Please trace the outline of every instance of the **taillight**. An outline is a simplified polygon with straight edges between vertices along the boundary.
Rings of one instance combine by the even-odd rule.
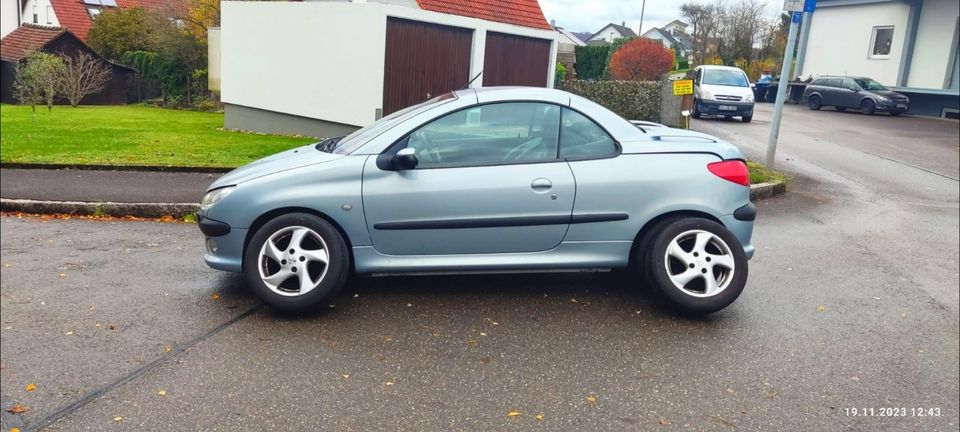
[[[740,160],[728,160],[726,161],[710,163],[707,167],[710,172],[724,179],[740,185],[746,186],[750,186],[749,171],[746,163]]]

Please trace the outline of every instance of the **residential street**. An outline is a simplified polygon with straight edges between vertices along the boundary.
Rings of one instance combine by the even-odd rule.
[[[787,107],[777,167],[792,175],[789,194],[759,203],[749,281],[742,297],[728,308],[705,319],[684,319],[666,312],[624,276],[600,273],[356,279],[327,309],[303,318],[282,317],[259,305],[240,278],[206,268],[200,234],[195,225],[2,217],[2,403],[20,402],[29,409],[19,417],[4,413],[4,425],[55,430],[226,430],[249,429],[359,430],[876,430],[957,430],[960,386],[958,311],[958,154],[955,122],[910,118],[871,117]],[[771,105],[761,104],[752,124],[720,120],[694,120],[693,128],[733,140],[753,159],[762,159]],[[880,417],[879,408],[938,409],[940,417]],[[873,417],[848,416],[847,408],[875,409]]]

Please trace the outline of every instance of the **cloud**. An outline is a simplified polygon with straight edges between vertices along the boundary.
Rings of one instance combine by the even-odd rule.
[[[555,20],[557,25],[571,31],[592,33],[598,31],[605,25],[609,23],[621,24],[623,22],[636,32],[640,25],[641,8],[642,0],[539,0],[542,9],[548,21]],[[659,27],[681,17],[679,8],[683,1],[669,0],[646,0],[646,6],[643,15],[643,29],[648,30],[653,27]],[[779,0],[761,0],[767,4],[767,14],[773,16],[777,14],[783,2]]]

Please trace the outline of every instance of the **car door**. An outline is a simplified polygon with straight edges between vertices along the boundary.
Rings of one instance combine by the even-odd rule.
[[[508,102],[473,106],[446,115],[418,127],[387,150],[380,160],[405,148],[412,148],[420,161],[414,169],[402,170],[384,169],[375,156],[368,158],[363,173],[363,200],[367,226],[375,249],[381,253],[393,255],[424,255],[471,254],[544,251],[557,246],[562,240],[569,224],[575,193],[574,177],[567,163],[557,158],[560,106],[530,102]]]

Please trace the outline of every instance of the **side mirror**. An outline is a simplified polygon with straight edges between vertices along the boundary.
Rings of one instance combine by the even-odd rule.
[[[409,170],[417,167],[419,160],[414,149],[408,147],[400,150],[392,157],[391,164],[392,168],[396,170]]]

